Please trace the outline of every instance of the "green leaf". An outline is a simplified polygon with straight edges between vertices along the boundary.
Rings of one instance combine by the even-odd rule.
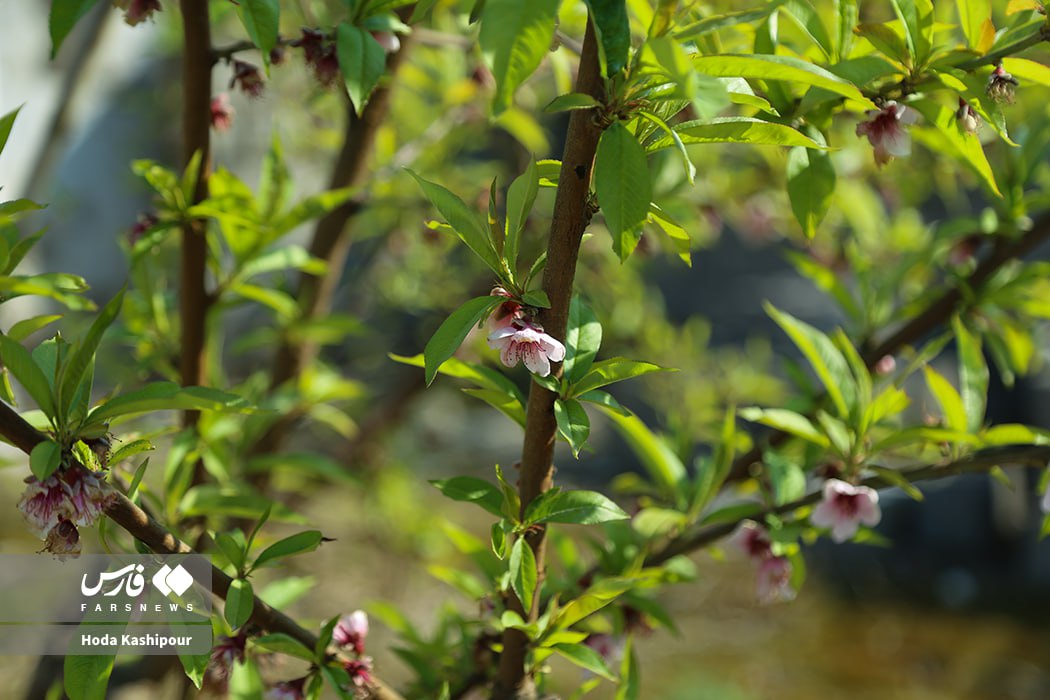
[[[572,383],[577,382],[587,374],[601,345],[602,335],[602,327],[594,313],[579,295],[573,295],[570,303],[565,342],[566,354],[562,367],[565,379]]]
[[[214,538],[216,544],[221,552],[233,567],[239,571],[241,570],[246,560],[246,541],[243,532],[239,530],[235,530],[230,532],[221,532],[216,534]]]
[[[277,44],[279,24],[280,8],[280,0],[238,0],[238,14],[251,40],[261,51],[265,61],[269,63],[269,53]]]
[[[43,371],[34,360],[32,355],[19,343],[5,335],[0,335],[0,358],[3,362],[4,367],[18,380],[44,413],[53,421],[56,419],[57,413],[53,398],[51,385]]]
[[[819,13],[809,0],[788,0],[783,7],[787,15],[792,18],[807,35],[811,38],[827,59],[832,59],[833,52],[831,39]]]
[[[87,425],[95,425],[103,423],[120,416],[162,410],[188,410],[250,412],[251,406],[242,398],[230,393],[207,387],[192,387],[182,388],[171,382],[154,382],[141,389],[122,394],[107,401],[91,411],[86,422]]]
[[[611,500],[602,494],[593,491],[573,490],[571,491],[560,491],[548,497],[542,497],[529,504],[525,514],[525,522],[531,525],[550,522],[559,523],[588,525],[612,521],[629,519],[630,516]]]
[[[492,551],[498,559],[503,560],[508,555],[508,545],[507,532],[505,528],[506,521],[502,520],[493,523],[490,529],[490,541]]]
[[[97,4],[98,0],[52,0],[49,21],[49,28],[52,44],[50,58],[54,59],[63,42],[79,20]],[[0,151],[2,151],[2,139],[0,139]],[[112,659],[110,659],[110,669],[112,666]]]
[[[746,420],[763,424],[804,439],[822,447],[828,447],[830,443],[826,436],[821,433],[808,418],[796,412],[785,409],[765,409],[757,407],[747,407],[739,410],[739,415]]]
[[[304,523],[305,518],[288,507],[274,503],[267,498],[251,491],[245,486],[235,482],[227,485],[205,484],[195,486],[187,491],[179,503],[175,504],[182,516],[202,515],[212,517],[225,515],[232,517],[255,519],[271,509],[274,519],[290,522]]]
[[[915,501],[924,501],[924,496],[920,490],[914,485],[902,474],[898,470],[868,465],[868,468],[875,474],[883,479],[888,483],[899,488]]]
[[[747,143],[759,145],[774,145],[820,149],[824,147],[794,128],[754,118],[744,117],[721,117],[706,121],[699,120],[686,122],[676,125],[673,129],[685,145],[708,143]],[[675,145],[674,140],[665,136],[649,144],[648,150],[652,152]]]
[[[504,255],[509,270],[516,275],[518,253],[520,245],[520,240],[538,192],[538,173],[535,160],[530,157],[526,171],[515,179],[507,191],[507,210],[505,234]]]
[[[114,665],[115,655],[66,655],[63,664],[63,683],[68,700],[105,700],[110,676]]]
[[[958,349],[961,399],[965,409],[967,431],[974,433],[980,430],[984,421],[989,379],[989,371],[982,351],[980,339],[969,331],[958,316],[951,321]]]
[[[933,28],[933,9],[932,0],[891,0],[895,10],[905,27],[905,38],[907,46],[915,67],[923,66],[930,57]]]
[[[687,514],[672,509],[655,507],[645,507],[632,518],[632,528],[644,537],[649,538],[666,536],[679,531],[689,523]]]
[[[691,267],[691,252],[692,240],[685,228],[673,220],[659,207],[655,203],[650,204],[649,221],[657,226],[669,239],[680,259]]]
[[[7,334],[11,338],[20,343],[26,340],[29,336],[57,320],[61,319],[63,315],[42,315],[19,321],[12,325]]]
[[[254,646],[268,652],[284,654],[310,662],[316,661],[313,651],[296,639],[285,633],[270,633],[251,639]]]
[[[453,357],[445,361],[439,368],[439,373],[450,377],[466,379],[481,388],[515,397],[520,404],[525,404],[525,396],[511,380],[499,372],[484,366],[459,360]],[[418,367],[424,367],[424,359],[422,354],[411,357],[399,356],[391,353],[389,357],[395,361]]]
[[[485,296],[472,299],[461,306],[448,317],[439,327],[424,348],[425,378],[428,386],[432,383],[441,365],[455,353],[469,332],[483,320],[496,306],[504,301],[503,297]]]
[[[226,597],[224,609],[224,617],[233,629],[237,629],[246,623],[250,617],[254,606],[254,598],[251,584],[247,579],[237,578],[231,581]]]
[[[686,468],[678,456],[661,437],[653,433],[643,421],[633,414],[623,415],[622,410],[599,405],[600,410],[611,420],[614,427],[623,438],[645,468],[650,477],[666,497],[673,498],[678,491],[678,486],[687,476]]]
[[[549,51],[553,39],[557,16],[559,0],[531,0],[524,2],[517,0],[487,0],[483,9],[479,39],[484,57],[492,72],[496,82],[493,109],[495,115],[499,115],[513,104],[513,96],[519,86],[532,74]]]
[[[767,302],[764,307],[768,314],[789,336],[806,358],[823,384],[836,408],[840,417],[847,417],[856,399],[856,390],[855,381],[849,369],[848,362],[829,337],[817,329],[777,309]]]
[[[321,543],[323,539],[321,531],[316,530],[300,532],[285,538],[271,545],[262,551],[255,560],[252,566],[252,570],[258,569],[267,563],[278,559],[314,551]]]
[[[453,500],[475,503],[494,515],[503,517],[504,495],[498,487],[484,480],[475,477],[459,476],[448,479],[440,480],[431,480],[430,483],[437,487],[445,496]]]
[[[616,682],[617,678],[608,667],[601,655],[594,649],[584,644],[563,644],[554,644],[551,648],[554,652],[578,666],[605,679]]]
[[[613,247],[623,262],[630,256],[640,239],[642,225],[648,217],[650,201],[652,197],[650,177],[645,150],[638,142],[636,138],[620,121],[615,121],[601,136],[597,150],[594,173],[594,184],[600,206],[613,241]]]
[[[575,397],[580,400],[595,404],[609,409],[622,416],[630,416],[631,412],[624,407],[612,396],[606,392],[598,390],[593,390]]]
[[[693,59],[694,66],[699,72],[716,77],[739,77],[766,80],[784,81],[821,88],[858,102],[866,108],[875,109],[874,103],[862,95],[859,89],[851,83],[816,65],[795,57],[767,54],[725,54],[721,55],[698,56]]]
[[[793,213],[808,238],[816,236],[817,228],[828,212],[835,190],[836,174],[829,155],[825,152],[796,147],[791,149],[787,161],[787,188]]]
[[[21,106],[0,117],[0,153],[2,153],[5,147],[16,118],[22,107]],[[97,2],[97,0],[92,0],[92,2]]]
[[[58,410],[65,416],[73,405],[74,397],[93,363],[95,354],[105,331],[116,319],[121,309],[125,293],[123,288],[114,298],[110,300],[95,319],[87,332],[75,346],[75,350],[61,372],[61,381],[58,393]],[[90,385],[86,391],[90,393]]]
[[[494,272],[501,275],[502,267],[489,232],[479,219],[476,212],[465,204],[459,197],[440,185],[425,180],[410,170],[408,172],[414,177],[428,199],[464,243]]]
[[[33,474],[42,482],[57,470],[61,463],[62,457],[62,449],[57,443],[51,440],[46,440],[35,445],[30,454],[30,468]]]
[[[643,576],[626,576],[600,579],[586,590],[578,597],[568,602],[558,611],[550,625],[550,629],[566,629],[571,627],[609,604],[648,578]]]
[[[799,464],[793,460],[777,452],[767,451],[763,456],[763,462],[772,485],[775,505],[781,505],[797,500],[805,495],[806,479],[805,473]]]
[[[338,62],[351,100],[358,114],[362,112],[372,91],[386,70],[386,52],[369,32],[350,24],[341,23],[337,29],[336,44]]]
[[[692,39],[736,25],[754,23],[764,19],[784,4],[784,0],[774,0],[769,2],[762,3],[759,8],[732,12],[720,13],[705,17],[674,32],[674,37],[680,41]]]
[[[515,396],[499,390],[466,388],[462,392],[481,400],[498,410],[523,428],[525,427],[526,422],[525,405]]]
[[[837,19],[837,44],[836,61],[841,62],[848,59],[851,51],[854,35],[854,30],[858,22],[859,14],[857,0],[837,0],[835,4]]]
[[[579,382],[574,385],[573,390],[576,396],[613,383],[661,371],[674,371],[652,363],[635,361],[617,357],[601,361],[592,365],[591,369]]]
[[[991,0],[955,0],[960,17],[960,21],[963,32],[971,48],[976,49],[981,42],[984,22],[991,20],[992,16]]]
[[[924,369],[928,388],[940,407],[947,427],[953,430],[963,432],[967,431],[968,422],[966,409],[958,392],[946,379],[932,368],[928,366]]]
[[[526,305],[538,308],[550,308],[551,304],[548,295],[542,290],[537,289],[526,292],[522,295],[521,299]]]
[[[630,28],[625,0],[587,0],[591,15],[605,58],[606,75],[611,78],[626,67],[631,46]]]
[[[553,113],[583,109],[589,109],[601,106],[601,103],[593,97],[589,95],[581,93],[568,93],[554,98],[549,104],[545,106],[543,111],[549,113]]]
[[[532,608],[533,598],[537,588],[538,578],[537,567],[534,553],[524,537],[518,537],[511,549],[508,563],[512,588],[526,611]]]
[[[211,659],[210,653],[192,655],[184,654],[179,654],[179,659],[187,677],[198,690],[202,687],[203,680]]]
[[[994,174],[985,154],[980,141],[975,135],[964,131],[955,116],[955,109],[925,99],[907,103],[909,107],[914,107],[941,136],[946,151],[952,151],[977,174],[979,178],[992,193],[999,197],[1003,196],[996,182]]]
[[[573,452],[574,456],[578,458],[580,451],[585,444],[589,434],[590,428],[589,418],[579,401],[572,399],[563,400],[556,399],[554,409],[558,431],[569,444]]]

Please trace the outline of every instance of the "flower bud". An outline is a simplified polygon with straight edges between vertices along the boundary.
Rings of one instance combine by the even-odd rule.
[[[986,87],[986,91],[989,96],[997,102],[1013,103],[1015,90],[1019,85],[1019,81],[1006,71],[1000,62],[990,75]]]

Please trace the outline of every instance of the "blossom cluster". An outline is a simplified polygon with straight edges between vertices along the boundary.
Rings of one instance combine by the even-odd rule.
[[[332,642],[343,651],[353,653],[353,658],[344,661],[343,666],[348,675],[353,686],[350,690],[363,692],[372,682],[373,661],[371,657],[364,655],[366,638],[369,631],[369,621],[365,611],[357,610],[339,619],[332,630]],[[302,700],[305,695],[305,688],[311,676],[307,675],[302,677],[276,683],[269,690],[266,695],[266,700]]]
[[[59,470],[42,481],[35,476],[30,476],[25,479],[27,486],[18,503],[18,507],[31,531],[45,542],[44,551],[61,556],[78,556],[81,550],[78,526],[90,526],[97,520],[116,495],[95,472],[75,464]]]

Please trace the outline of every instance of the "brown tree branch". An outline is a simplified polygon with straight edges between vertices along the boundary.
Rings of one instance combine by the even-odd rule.
[[[355,197],[321,218],[316,225],[310,247],[310,254],[327,262],[325,272],[319,276],[303,272],[300,278],[297,296],[301,319],[316,319],[329,312],[334,292],[341,277],[352,239],[348,223],[364,206],[364,198]],[[329,183],[330,190],[364,185],[370,177],[369,164],[377,131],[389,112],[392,87],[389,80],[376,89],[359,117],[347,99],[347,121],[343,145],[337,158]],[[298,375],[316,356],[319,347],[312,341],[293,342],[285,337],[275,354],[270,384],[271,392]],[[270,454],[281,448],[296,420],[289,416],[277,419],[251,448],[252,454]],[[387,62],[387,76],[393,76],[407,56],[407,39],[400,50],[390,55]]]
[[[114,492],[114,498],[104,511],[107,516],[134,537],[159,554],[188,554],[195,553],[194,549],[177,538],[141,508],[119,492]],[[316,646],[318,639],[316,635],[302,627],[287,615],[269,605],[256,596],[250,622],[265,631],[285,633],[312,649]],[[0,434],[12,444],[28,454],[36,444],[45,441],[47,437],[35,429],[5,403],[0,402]],[[225,599],[232,580],[224,571],[212,566],[212,592],[220,598]],[[402,696],[379,680],[373,677],[372,696],[375,700],[403,700]]]
[[[867,368],[871,370],[882,357],[894,354],[907,345],[916,343],[950,320],[953,314],[967,303],[967,290],[977,290],[1009,261],[1022,258],[1050,238],[1050,215],[1044,215],[1035,221],[1032,228],[1017,239],[1000,241],[978,265],[963,283],[950,286],[918,315],[906,322],[882,341],[862,349],[861,356]],[[775,431],[762,443],[757,445],[734,461],[728,480],[737,481],[747,478],[753,465],[760,463],[764,449],[777,446],[789,440],[791,436],[783,431]]]
[[[199,202],[207,197],[210,168],[210,114],[212,62],[210,40],[210,26],[207,0],[179,0],[184,25],[182,75],[183,131],[183,161],[188,166],[194,157],[200,157],[192,202]],[[183,225],[181,242],[182,252],[180,282],[180,315],[181,325],[180,378],[183,386],[205,385],[205,328],[207,312],[211,302],[206,287],[207,247],[204,221],[192,220]],[[183,427],[196,425],[200,413],[196,411],[185,411],[182,417]]]
[[[911,483],[939,479],[968,473],[983,472],[1000,465],[1020,465],[1034,467],[1045,467],[1050,459],[1050,445],[1021,445],[994,448],[981,451],[957,461],[946,464],[932,464],[901,471],[901,475]],[[745,520],[761,521],[768,515],[781,515],[820,501],[822,491],[816,491],[789,503],[759,511],[729,522],[700,527],[693,531],[674,538],[661,548],[646,557],[645,562],[646,566],[656,566],[675,556],[692,552],[711,544],[729,535]],[[894,487],[895,484],[879,476],[872,476],[860,483],[877,489]]]
[[[543,287],[552,305],[540,314],[545,330],[555,338],[564,339],[579,249],[590,215],[588,204],[594,159],[602,128],[592,110],[576,110],[570,117],[549,236]],[[522,514],[531,501],[551,487],[553,478],[553,454],[556,432],[556,423],[553,410],[556,395],[533,381],[526,408],[526,423],[519,482]],[[503,636],[503,648],[492,696],[493,700],[523,700],[536,697],[535,685],[525,668],[528,638],[520,630],[506,629]],[[588,22],[582,50],[575,92],[591,95],[600,101],[605,98],[596,38],[592,24]],[[542,578],[544,572],[546,533],[542,527],[525,538],[535,554],[537,570]],[[536,620],[540,596],[534,596],[532,610],[525,611],[516,597],[512,596],[511,607],[528,620]]]

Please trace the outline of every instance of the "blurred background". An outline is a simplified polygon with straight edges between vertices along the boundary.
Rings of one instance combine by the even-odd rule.
[[[420,370],[393,362],[387,354],[416,355],[449,309],[491,287],[492,280],[451,238],[424,225],[433,216],[401,167],[409,166],[482,207],[493,175],[505,185],[529,158],[558,158],[565,119],[539,109],[566,90],[573,71],[572,53],[559,49],[523,90],[518,108],[491,123],[486,103],[491,86],[476,49],[460,45],[465,18],[450,11],[435,14],[436,28],[415,43],[395,87],[391,117],[378,132],[368,208],[353,221],[353,244],[335,306],[359,322],[349,342],[326,348],[323,359],[349,386],[337,409],[344,419],[305,425],[293,442],[323,450],[340,476],[325,478],[288,471],[275,477],[308,519],[337,540],[292,564],[270,594],[299,596],[289,609],[307,621],[385,600],[425,632],[434,629],[446,606],[469,611],[474,604],[432,575],[431,566],[461,561],[445,532],[454,525],[487,539],[489,523],[470,507],[442,499],[424,480],[468,473],[490,478],[493,463],[512,467],[520,450],[520,429],[443,378],[425,391]],[[784,192],[785,151],[773,147],[715,146],[692,150],[700,175],[691,189],[671,153],[653,159],[657,199],[676,197],[672,212],[694,240],[690,267],[659,237],[647,233],[638,256],[621,266],[601,232],[585,244],[578,280],[605,326],[603,351],[681,368],[679,375],[647,377],[613,392],[690,460],[703,454],[728,405],[781,405],[800,393],[795,350],[761,309],[764,299],[824,330],[839,324],[859,338],[893,323],[899,303],[945,278],[945,270],[980,247],[969,235],[996,214],[968,174],[917,149],[909,160],[873,171],[870,151],[844,122],[834,155],[840,188],[811,255]],[[695,555],[695,581],[674,587],[665,596],[679,633],[658,630],[640,640],[644,697],[689,700],[786,700],[821,697],[917,700],[1050,698],[1050,551],[1037,540],[1041,518],[1033,475],[1011,472],[1015,489],[981,475],[923,486],[925,504],[885,491],[881,533],[889,546],[816,544],[806,550],[809,578],[793,604],[758,606],[750,565],[718,552]],[[26,267],[84,276],[96,303],[109,298],[127,280],[127,244],[136,221],[153,207],[149,189],[131,172],[130,161],[147,158],[177,169],[179,158],[179,30],[171,2],[154,21],[132,28],[103,2],[82,21],[53,62],[48,57],[47,3],[1,2],[0,7],[0,114],[25,104],[0,163],[4,198],[27,197],[49,204],[30,224],[48,231]],[[228,67],[216,70],[214,92],[230,92],[234,127],[212,136],[215,162],[253,184],[274,134],[280,139],[298,197],[324,189],[342,131],[340,97],[316,83],[298,54],[273,69],[261,98],[227,89]],[[1050,426],[1047,328],[1036,328],[1027,376],[993,378],[989,420]],[[611,493],[640,468],[614,431],[595,419],[589,454],[558,453],[558,480]],[[222,351],[231,378],[267,371],[268,356],[251,331],[272,323],[265,308],[235,309]],[[26,462],[9,449],[0,484],[0,552],[36,551],[15,507]],[[1047,183],[1048,101],[1025,101],[1023,90],[1010,111],[1014,136],[1036,160],[1034,181]],[[853,319],[803,273],[808,261],[832,270],[851,265],[863,276],[848,283],[876,311]],[[147,378],[142,349],[126,339],[107,346],[98,393]],[[377,606],[370,649],[385,680],[396,684],[409,670],[390,649],[389,610]],[[36,659],[0,658],[10,698],[28,693]],[[180,687],[171,677],[162,689],[140,682],[117,683],[111,697],[176,697]],[[553,195],[543,191],[525,245],[539,251]],[[47,307],[39,299],[3,304],[3,326]],[[1009,169],[1019,156],[985,132],[992,167]],[[217,10],[217,44],[241,38],[230,11]],[[567,695],[580,681],[578,668],[556,666],[556,690]],[[494,362],[479,332],[464,345],[464,356]],[[323,3],[301,3],[303,26],[324,14]],[[578,37],[583,17],[575,16],[562,28]],[[915,416],[927,410],[916,387]]]

